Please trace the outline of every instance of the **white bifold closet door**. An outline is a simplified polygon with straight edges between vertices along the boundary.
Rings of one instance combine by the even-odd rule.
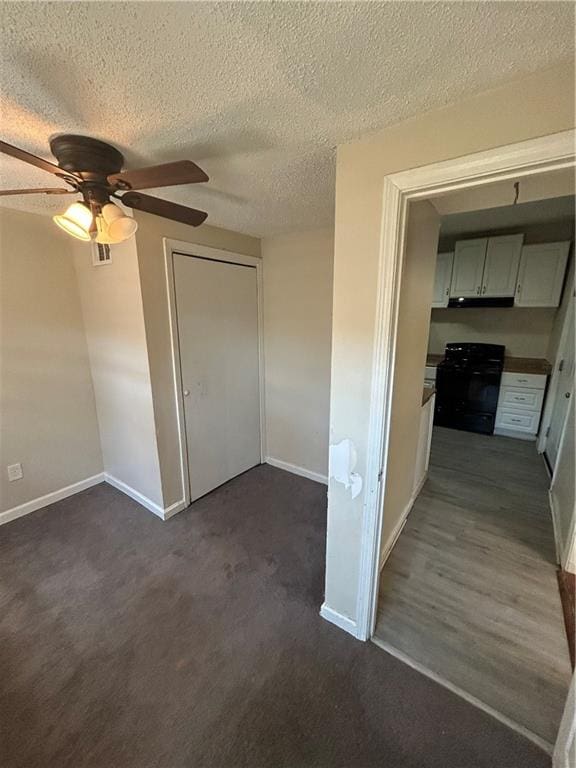
[[[173,257],[175,290],[191,497],[193,501],[241,473],[261,462],[257,275],[254,267],[184,255],[175,253]]]

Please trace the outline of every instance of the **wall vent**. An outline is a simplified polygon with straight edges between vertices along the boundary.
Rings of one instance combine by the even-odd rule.
[[[92,245],[92,262],[93,266],[99,266],[112,263],[112,262],[110,245],[93,242]]]

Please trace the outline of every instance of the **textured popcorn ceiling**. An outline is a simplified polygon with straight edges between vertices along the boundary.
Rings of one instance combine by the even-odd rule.
[[[571,3],[480,2],[448,3],[137,2],[3,3],[0,7],[1,27],[2,139],[49,158],[48,137],[59,132],[82,132],[112,142],[124,152],[129,167],[185,158],[198,162],[210,176],[209,184],[163,190],[155,194],[209,211],[208,223],[260,236],[329,224],[333,220],[335,145],[567,59],[573,52],[574,8]],[[52,184],[50,176],[8,158],[1,161],[2,188]],[[2,201],[6,205],[49,212],[63,208],[63,198],[21,198]]]

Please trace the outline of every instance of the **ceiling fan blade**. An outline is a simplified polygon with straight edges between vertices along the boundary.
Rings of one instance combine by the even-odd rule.
[[[119,182],[128,184],[131,189],[145,189],[194,183],[205,182],[209,180],[207,174],[192,161],[185,160],[154,166],[126,171],[108,176],[108,182],[113,185]]]
[[[129,207],[186,224],[193,226],[198,226],[204,222],[208,214],[202,211],[150,196],[131,191],[124,194],[121,199],[122,203]]]
[[[37,188],[33,189],[22,189],[4,190],[0,190],[0,196],[18,195],[41,194],[53,195],[68,194],[76,194],[76,190],[63,188]]]
[[[71,172],[65,171],[58,166],[48,161],[38,157],[19,148],[2,141],[0,141],[0,152],[37,167],[50,173],[64,177],[67,176],[81,182],[81,179]]]

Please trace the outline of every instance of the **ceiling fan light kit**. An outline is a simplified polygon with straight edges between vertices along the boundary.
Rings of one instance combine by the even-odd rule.
[[[64,213],[53,217],[54,222],[67,233],[83,241],[95,241],[102,244],[115,244],[125,241],[135,234],[138,224],[111,201],[111,197],[118,200],[125,206],[194,226],[201,224],[207,217],[208,213],[133,191],[141,189],[204,182],[208,181],[208,176],[193,162],[184,160],[141,169],[122,171],[124,157],[115,147],[87,136],[67,135],[55,136],[50,142],[50,148],[58,163],[54,164],[0,140],[0,152],[32,165],[58,177],[73,188],[44,188],[0,191],[0,195],[35,194],[82,194],[83,200],[72,203]]]
[[[84,202],[74,202],[68,208],[65,213],[53,216],[53,221],[62,229],[69,234],[78,239],[85,241],[91,241],[91,230],[93,222],[93,217],[90,209]]]

